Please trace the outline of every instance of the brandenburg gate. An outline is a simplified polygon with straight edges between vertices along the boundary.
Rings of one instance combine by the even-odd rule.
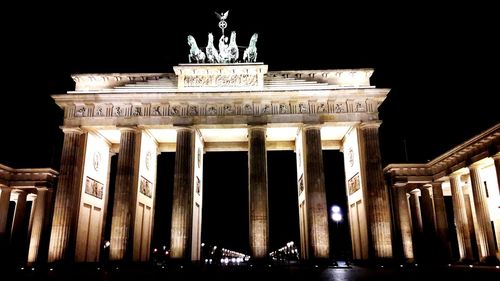
[[[326,203],[324,174],[322,150],[343,150],[354,260],[392,258],[391,233],[391,216],[388,190],[385,186],[381,163],[378,133],[378,109],[390,89],[378,89],[370,84],[371,69],[272,71],[264,63],[250,62],[245,63],[193,63],[174,66],[174,73],[77,74],[72,76],[76,84],[75,90],[52,97],[64,111],[64,139],[58,188],[56,194],[48,257],[49,262],[68,260],[80,262],[98,261],[103,242],[104,224],[111,224],[110,259],[116,261],[145,261],[149,259],[155,204],[156,174],[157,155],[162,152],[175,152],[175,169],[171,229],[171,258],[199,261],[203,194],[203,159],[205,153],[215,151],[248,151],[248,172],[250,248],[253,259],[266,258],[269,252],[269,230],[267,168],[267,150],[293,150],[296,156],[301,258],[306,260],[327,259],[329,255],[328,213]],[[111,156],[118,153],[114,194],[109,193]],[[105,221],[107,210],[112,210],[112,221]],[[107,206],[110,197],[114,197],[113,206]]]

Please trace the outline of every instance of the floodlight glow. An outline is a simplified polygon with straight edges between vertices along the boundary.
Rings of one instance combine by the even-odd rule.
[[[333,215],[332,213],[332,220],[336,222],[338,222],[342,220],[342,215],[338,213],[334,213]]]
[[[339,222],[343,220],[342,215],[341,208],[339,206],[335,205],[334,204],[331,208],[332,213],[331,216],[332,220],[338,223]]]

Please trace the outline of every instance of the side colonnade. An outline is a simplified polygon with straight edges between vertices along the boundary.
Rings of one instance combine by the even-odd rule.
[[[467,263],[480,262],[495,264],[500,257],[499,247],[500,243],[500,191],[499,187],[500,177],[500,124],[499,124],[450,151],[425,164],[390,164],[384,170],[392,189],[394,200],[396,235],[399,239],[398,252],[406,261],[428,262],[444,262],[459,261]],[[452,235],[456,235],[456,243],[452,243],[453,239]]]

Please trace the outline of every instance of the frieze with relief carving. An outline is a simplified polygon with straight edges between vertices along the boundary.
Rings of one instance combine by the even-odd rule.
[[[184,76],[184,86],[187,87],[239,87],[258,86],[258,76],[251,74],[236,74],[232,75],[220,75],[216,76],[200,75]]]
[[[350,196],[360,189],[360,182],[359,173],[358,173],[348,180],[348,192]]]
[[[119,118],[123,117],[184,116],[220,116],[247,115],[269,115],[292,114],[333,114],[356,113],[372,113],[377,112],[377,105],[376,101],[368,100],[350,100],[345,102],[331,101],[320,102],[310,101],[294,101],[274,103],[224,103],[218,104],[210,103],[206,104],[192,103],[160,104],[146,104],[140,105],[120,104],[90,104],[83,106],[80,105],[66,108],[68,117],[73,118],[94,117],[92,118],[109,117]]]

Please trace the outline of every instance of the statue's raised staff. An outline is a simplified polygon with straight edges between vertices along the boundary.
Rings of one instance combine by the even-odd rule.
[[[189,63],[195,62],[198,63],[204,63],[205,61],[205,55],[198,47],[196,41],[193,36],[189,35],[188,34],[187,40],[188,38],[188,44],[190,47],[190,52],[188,57],[189,61]]]

